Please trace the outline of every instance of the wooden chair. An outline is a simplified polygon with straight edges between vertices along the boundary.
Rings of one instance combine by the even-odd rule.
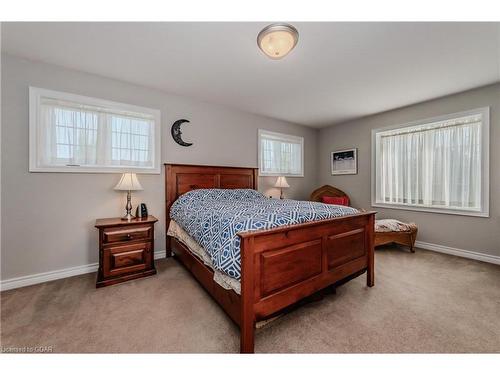
[[[324,196],[339,197],[348,196],[346,193],[339,189],[329,185],[325,185],[315,190],[311,193],[310,198],[311,201],[322,202],[322,197]]]

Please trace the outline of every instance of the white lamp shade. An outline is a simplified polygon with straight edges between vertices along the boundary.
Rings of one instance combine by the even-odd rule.
[[[279,176],[274,186],[277,188],[286,188],[290,187],[288,183],[287,182],[286,178],[283,176]]]
[[[144,190],[139,182],[135,173],[124,173],[121,178],[117,185],[114,188],[114,190],[129,191],[131,191]]]

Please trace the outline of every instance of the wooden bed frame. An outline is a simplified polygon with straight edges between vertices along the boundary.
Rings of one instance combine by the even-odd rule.
[[[221,287],[213,279],[213,271],[189,251],[183,243],[168,235],[166,239],[167,258],[173,254],[192,274],[240,328],[240,353],[254,353],[254,331],[256,322],[270,316],[310,295],[342,280],[367,272],[367,286],[372,287],[374,283],[374,212],[364,212],[359,214],[318,221],[263,230],[239,233],[241,240],[241,295]],[[165,164],[166,210],[166,223],[167,229],[170,221],[169,212],[172,204],[179,196],[191,190],[202,188],[248,188],[257,189],[258,170],[254,168],[220,167],[188,165]]]

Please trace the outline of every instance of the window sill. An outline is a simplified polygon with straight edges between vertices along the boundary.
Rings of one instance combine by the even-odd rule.
[[[147,174],[161,174],[160,167],[154,168],[128,167],[96,167],[74,166],[41,167],[34,167],[30,166],[29,171],[31,173],[90,173],[101,174],[105,173],[114,174],[130,172],[134,173]]]
[[[380,203],[376,203],[372,202],[371,205],[373,207],[385,208],[402,210],[423,212],[444,214],[459,215],[464,216],[481,217],[490,218],[489,211],[470,211],[454,209],[435,208],[431,207],[424,207],[407,205],[403,205]]]
[[[271,173],[273,174],[267,174],[259,173],[259,177],[278,177],[282,176],[287,177],[304,177],[304,174],[277,174]]]

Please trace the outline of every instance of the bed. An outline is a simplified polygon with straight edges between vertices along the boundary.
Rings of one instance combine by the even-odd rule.
[[[167,235],[166,242],[167,256],[173,256],[184,265],[240,328],[240,353],[253,353],[255,324],[276,314],[285,308],[311,295],[340,281],[367,273],[367,286],[374,286],[374,212],[360,212],[344,216],[258,230],[237,232],[240,261],[239,277],[240,285],[239,293],[233,289],[224,287],[214,279],[216,270],[189,249],[185,242],[171,235]],[[221,167],[170,164],[165,164],[166,212],[167,231],[170,225],[172,207],[178,198],[184,194],[199,189],[257,189],[258,171],[253,168]]]

